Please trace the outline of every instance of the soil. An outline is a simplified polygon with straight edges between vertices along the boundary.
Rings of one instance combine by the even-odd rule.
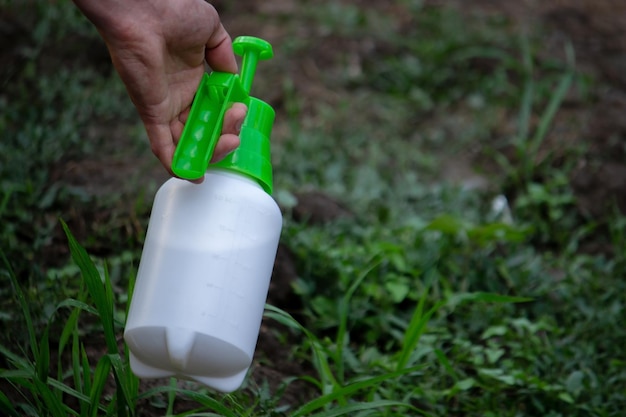
[[[543,1],[477,0],[470,2],[463,0],[426,0],[427,7],[453,7],[462,13],[486,15],[504,15],[522,30],[543,30],[546,38],[544,55],[561,55],[564,42],[572,42],[580,68],[600,81],[591,104],[569,103],[559,120],[579,120],[582,125],[569,135],[570,144],[585,143],[590,149],[579,161],[571,180],[576,192],[578,208],[583,215],[602,218],[611,207],[609,203],[614,202],[626,213],[626,116],[626,3],[622,0],[559,0]],[[221,13],[226,28],[234,35],[250,33],[269,40],[275,45],[285,42],[280,27],[263,25],[264,16],[276,14],[288,18],[303,0],[270,0],[263,2],[241,0],[234,6],[220,0],[213,2]],[[265,320],[261,329],[250,385],[261,386],[266,380],[274,393],[287,378],[312,372],[292,357],[289,345],[277,337],[278,324]],[[115,183],[123,184],[130,173],[136,170],[137,157],[115,159],[116,169],[110,169],[111,161],[104,157],[60,166],[52,175],[68,184],[81,185],[89,184],[94,193],[110,188]],[[291,292],[291,284],[298,274],[297,266],[288,248],[280,246],[278,254],[268,302],[297,315],[299,305],[297,296]],[[326,95],[332,103],[334,92],[316,77],[318,66],[333,59],[334,49],[327,45],[314,51],[316,63],[309,57],[301,57],[301,61],[288,63],[289,67],[305,70],[291,72],[295,91],[317,97]],[[351,215],[348,209],[320,192],[298,194],[299,203],[294,209],[295,217],[301,221],[324,222]],[[18,58],[16,51],[25,28],[10,16],[2,15],[0,21],[0,59],[4,62]],[[102,45],[84,44],[77,38],[70,48],[75,51],[78,43],[92,55],[76,54],[74,58],[70,51],[63,49],[62,58],[67,61],[93,59],[100,68],[111,68]],[[300,381],[289,385],[282,396],[282,403],[296,405],[316,395],[311,387]],[[167,176],[148,152],[142,156],[143,173],[154,185],[162,182]],[[394,13],[394,3],[355,1],[362,7],[376,7],[385,13]],[[79,219],[92,219],[98,215],[75,214],[74,218],[79,224],[77,235],[88,235],[89,225]],[[356,56],[367,52],[362,45],[342,45],[343,53]],[[285,111],[284,98],[271,91],[269,101],[281,112]],[[556,136],[558,124],[546,146],[562,146]],[[143,415],[159,415],[158,411],[147,404]],[[278,116],[276,132],[285,130]],[[462,169],[458,181],[468,176],[467,169]],[[302,22],[304,36],[312,36],[306,29],[306,22]],[[298,343],[298,335],[291,335],[291,343]],[[192,405],[182,403],[181,408]]]

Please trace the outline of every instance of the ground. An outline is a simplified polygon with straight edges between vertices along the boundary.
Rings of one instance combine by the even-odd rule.
[[[626,3],[620,0],[572,0],[534,1],[482,0],[470,2],[459,0],[426,0],[427,7],[452,7],[469,14],[506,15],[522,30],[534,30],[539,26],[546,32],[545,55],[563,54],[560,48],[564,41],[572,42],[580,68],[600,81],[600,86],[593,94],[593,100],[583,104],[574,97],[566,102],[554,129],[558,131],[560,122],[565,127],[571,119],[579,120],[580,128],[570,134],[568,140],[589,145],[589,150],[580,160],[571,178],[582,215],[602,217],[607,207],[599,203],[614,200],[626,212],[626,165],[625,161],[626,111]],[[113,170],[105,147],[98,157],[61,165],[51,175],[73,185],[88,185],[92,193],[105,193],[108,188],[126,184],[129,175],[135,175],[138,164],[142,167],[142,173],[154,185],[166,179],[165,173],[150,154],[144,153],[139,161],[134,156],[116,158]],[[277,14],[287,17],[299,6],[299,0],[238,1],[235,6],[219,0],[214,3],[222,15],[226,28],[234,35],[251,34],[268,40],[276,45],[286,41],[279,26],[263,26],[263,16]],[[252,375],[255,384],[268,380],[272,389],[276,389],[284,378],[308,372],[295,360],[287,360],[290,351],[277,337],[271,323],[264,323],[261,329]],[[324,43],[297,62],[284,63],[291,73],[295,91],[310,96],[313,101],[322,98],[332,103],[335,93],[321,82],[317,75],[324,63],[335,59],[332,37],[326,37]],[[270,303],[290,311],[297,311],[297,298],[291,293],[290,284],[297,274],[297,268],[288,249],[280,247],[269,296]],[[350,211],[323,194],[303,191],[295,210],[296,217],[316,222],[324,222],[342,216],[350,216]],[[61,59],[95,62],[104,67],[110,66],[103,45],[89,45],[89,55],[72,55],[72,48],[64,48]],[[0,28],[6,36],[0,52],[2,63],[12,58],[8,40],[19,44],[19,35],[23,28],[5,17]],[[473,174],[474,159],[454,161],[445,173],[446,180],[461,181]],[[400,28],[412,22],[402,20],[401,9],[392,2],[377,2],[375,6],[364,0],[356,0],[351,3],[380,9],[381,13],[396,14]],[[280,115],[286,111],[283,97],[273,95],[271,89],[264,89],[270,96],[264,98],[276,107],[279,113],[276,128],[277,140],[288,140],[281,132],[286,130]],[[72,227],[79,237],[87,235],[91,223],[100,213],[75,213]],[[304,383],[294,383],[288,388],[282,399],[289,403],[298,403],[308,396]],[[367,52],[368,45],[344,44],[341,52],[356,59]],[[67,249],[63,244],[48,254],[52,259]],[[557,148],[563,144],[548,140],[545,146]],[[124,146],[124,137],[114,135],[119,142],[113,146]],[[303,27],[304,36],[316,36],[309,33]],[[125,223],[127,227],[134,227],[132,221]]]
[[[600,80],[600,88],[593,92],[594,98],[592,104],[579,102],[574,97],[566,103],[554,128],[555,132],[568,130],[567,126],[573,119],[580,121],[579,129],[569,134],[567,146],[589,145],[588,151],[579,161],[571,179],[576,195],[577,206],[583,215],[601,219],[609,208],[602,203],[616,201],[621,211],[626,212],[626,86],[626,3],[619,0],[564,0],[544,2],[530,0],[517,2],[502,0],[483,0],[468,2],[461,0],[429,0],[424,3],[433,7],[451,7],[468,14],[501,15],[507,16],[522,30],[534,30],[539,27],[546,32],[545,55],[561,55],[563,42],[571,42],[575,51],[577,64],[586,73]],[[298,210],[319,221],[336,216],[350,215],[335,203],[322,195],[312,194],[299,199]],[[270,296],[275,296],[273,291],[283,291],[277,300],[290,300],[284,295],[285,285],[296,272],[286,253],[279,253],[278,266]],[[472,170],[474,162],[470,157],[468,161],[456,160],[440,173],[446,180],[465,181],[478,178]],[[256,6],[251,1],[245,10],[254,13],[262,9],[269,12],[279,10],[288,12],[297,5],[295,0],[279,0]],[[246,13],[236,16],[227,16],[226,22],[236,29],[248,27]],[[324,90],[323,86],[316,86],[314,80],[304,75],[294,81],[313,91]],[[273,373],[281,379],[281,360],[273,361]],[[264,338],[262,332],[258,352],[269,352],[273,349],[265,349],[264,344],[272,341]],[[564,144],[549,139],[544,146],[557,149]],[[262,25],[255,28],[261,37],[266,36],[271,39],[275,33],[264,33]],[[384,12],[393,13],[391,7]],[[282,305],[289,309],[292,305]]]

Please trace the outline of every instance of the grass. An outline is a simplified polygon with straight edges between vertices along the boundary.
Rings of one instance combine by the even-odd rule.
[[[0,98],[0,162],[1,319],[0,411],[7,416],[179,415],[198,416],[620,416],[626,399],[626,358],[623,352],[626,257],[626,218],[616,210],[603,219],[588,219],[577,212],[568,172],[577,160],[579,149],[556,150],[549,145],[555,121],[568,94],[591,88],[566,46],[566,62],[541,58],[538,38],[516,34],[504,18],[479,19],[405,0],[393,4],[415,24],[401,24],[401,15],[331,2],[304,3],[290,14],[259,14],[265,25],[284,24],[285,39],[275,45],[277,59],[267,65],[268,86],[257,82],[259,97],[281,90],[274,150],[276,198],[286,212],[282,242],[295,256],[298,277],[292,285],[302,307],[290,313],[268,304],[264,317],[290,351],[288,360],[302,364],[306,373],[286,376],[278,387],[249,378],[243,389],[227,396],[175,380],[146,388],[130,373],[125,348],[120,340],[150,204],[150,189],[126,195],[121,190],[95,195],[85,186],[73,186],[50,175],[66,162],[91,158],[102,150],[107,135],[100,133],[93,142],[84,139],[89,128],[122,121],[132,147],[139,125],[114,73],[88,67],[70,70],[43,65],[50,39],[62,41],[75,32],[93,41],[98,36],[67,2],[34,2],[40,23],[21,47],[25,51],[5,77]],[[496,170],[486,189],[473,189],[440,180],[441,160],[459,158],[464,149],[477,147]],[[347,206],[352,215],[319,225],[295,220],[292,214],[300,191],[318,189]],[[326,65],[317,76],[324,94],[303,89],[293,65],[308,58]],[[295,384],[307,394],[301,402],[288,401],[287,392]],[[612,251],[591,253],[582,249],[590,241],[609,246]],[[330,53],[329,44],[346,47],[369,44],[374,47]],[[132,215],[119,206],[123,200],[131,200]],[[3,9],[19,11],[19,4],[2,2]],[[88,225],[80,229],[80,216],[87,216]],[[509,135],[497,135],[504,124]]]

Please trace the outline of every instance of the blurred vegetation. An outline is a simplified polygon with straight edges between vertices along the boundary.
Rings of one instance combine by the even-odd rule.
[[[123,326],[129,287],[137,266],[155,184],[136,161],[151,158],[138,120],[95,32],[68,0],[19,2],[0,1],[3,20],[13,24],[1,44],[9,59],[0,74],[0,179],[1,319],[0,408],[5,415],[173,415],[178,401],[194,401],[193,409],[177,415],[290,416],[409,416],[621,416],[626,398],[626,358],[623,353],[626,251],[626,218],[616,210],[606,219],[588,219],[577,211],[568,175],[585,146],[551,150],[546,139],[568,93],[584,102],[595,81],[578,71],[571,47],[564,46],[565,61],[541,56],[541,33],[519,34],[505,18],[472,16],[407,0],[376,7],[337,2],[301,2],[289,12],[259,13],[257,25],[280,26],[282,31],[267,77],[279,77],[278,83],[258,87],[258,97],[271,96],[278,113],[274,150],[276,198],[286,214],[282,242],[294,256],[298,275],[292,285],[300,306],[292,315],[269,305],[266,315],[290,350],[289,359],[305,365],[306,375],[287,375],[278,390],[250,379],[242,390],[227,396],[175,384],[143,390],[128,368],[124,352],[115,341]],[[352,215],[318,225],[294,217],[302,191],[319,190],[342,204]],[[446,181],[444,167],[468,162],[468,151],[488,185],[473,188],[466,178]],[[282,397],[294,379],[307,383],[309,402],[286,404]],[[320,65],[310,70],[320,87],[307,89],[299,65],[308,56]],[[102,341],[101,358],[89,357],[90,340]],[[609,251],[585,251],[588,242],[601,243]],[[82,173],[83,161],[92,161],[95,167]],[[111,376],[116,389],[104,391]],[[226,17],[235,6],[225,6]]]

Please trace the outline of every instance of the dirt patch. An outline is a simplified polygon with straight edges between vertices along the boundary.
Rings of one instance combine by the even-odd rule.
[[[426,3],[440,6],[453,7],[464,13],[478,13],[503,15],[509,18],[517,28],[526,31],[540,30],[545,40],[541,55],[564,58],[565,45],[569,43],[573,46],[578,69],[596,79],[597,83],[592,92],[592,103],[568,102],[560,112],[545,143],[543,152],[557,151],[583,145],[588,150],[578,163],[572,175],[571,180],[581,214],[600,220],[617,207],[626,213],[626,134],[626,122],[623,116],[626,111],[626,3],[620,0],[554,0],[550,2],[530,0],[515,2],[503,0],[481,0],[469,3],[455,0],[434,0]]]

